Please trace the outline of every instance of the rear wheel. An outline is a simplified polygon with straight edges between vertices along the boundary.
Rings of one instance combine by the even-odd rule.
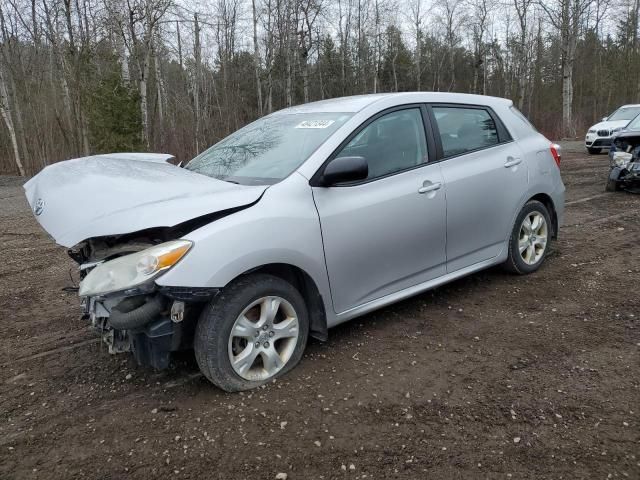
[[[275,276],[264,274],[253,274],[237,280],[224,289],[203,312],[196,328],[194,348],[198,364],[203,374],[215,385],[229,392],[252,389],[286,373],[301,360],[308,337],[308,315],[304,300],[298,291],[289,283]]]
[[[600,154],[602,150],[601,148],[596,148],[588,147],[587,149],[589,154],[595,155],[596,154]]]
[[[525,204],[517,218],[512,231],[509,243],[509,254],[504,266],[509,271],[520,274],[527,274],[536,271],[544,261],[552,235],[550,215],[546,206],[539,201],[531,200]]]

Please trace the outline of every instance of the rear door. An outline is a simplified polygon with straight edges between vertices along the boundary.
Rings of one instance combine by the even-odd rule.
[[[489,107],[453,104],[434,104],[429,107],[430,117],[434,126],[437,152],[441,165],[444,182],[446,186],[447,206],[447,271],[451,272],[496,257],[505,246],[505,241],[512,227],[514,211],[518,208],[528,183],[527,167],[521,151],[497,116]]]
[[[361,155],[368,160],[369,176],[365,181],[333,187],[313,187],[313,193],[321,224],[325,256],[334,306],[337,313],[342,313],[358,306],[445,274],[446,208],[442,176],[439,163],[430,163],[423,120],[426,116],[425,106],[415,105],[398,108],[376,115],[355,132],[332,157]],[[431,140],[432,151],[436,147]]]

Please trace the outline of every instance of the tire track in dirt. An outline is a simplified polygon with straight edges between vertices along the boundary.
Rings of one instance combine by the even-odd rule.
[[[102,339],[94,337],[75,342],[68,345],[58,347],[38,353],[30,355],[23,357],[19,357],[12,360],[11,363],[3,364],[2,367],[28,361],[45,357],[70,350],[86,345],[98,343]]]

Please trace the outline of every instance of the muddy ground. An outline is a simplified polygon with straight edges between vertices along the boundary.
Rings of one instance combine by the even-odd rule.
[[[181,355],[167,372],[138,368],[128,356],[110,356],[80,320],[77,298],[63,291],[74,263],[42,231],[31,216],[17,179],[0,177],[0,238],[3,256],[0,271],[0,479],[44,478],[176,478],[273,479],[282,472],[290,479],[409,478],[640,478],[640,195],[602,192],[608,164],[606,155],[586,156],[577,144],[566,145],[562,170],[567,189],[566,221],[552,255],[538,273],[520,278],[493,268],[333,329],[327,343],[311,341],[301,365],[284,378],[252,393],[226,394],[204,381],[191,355]]]

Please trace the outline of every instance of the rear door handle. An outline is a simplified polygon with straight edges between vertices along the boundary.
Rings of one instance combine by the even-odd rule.
[[[519,158],[508,157],[506,162],[504,165],[505,168],[507,168],[518,165],[523,161],[521,160],[523,159]]]
[[[440,189],[442,185],[441,182],[429,183],[427,183],[428,181],[420,188],[419,187],[418,193],[422,194],[426,193]]]

